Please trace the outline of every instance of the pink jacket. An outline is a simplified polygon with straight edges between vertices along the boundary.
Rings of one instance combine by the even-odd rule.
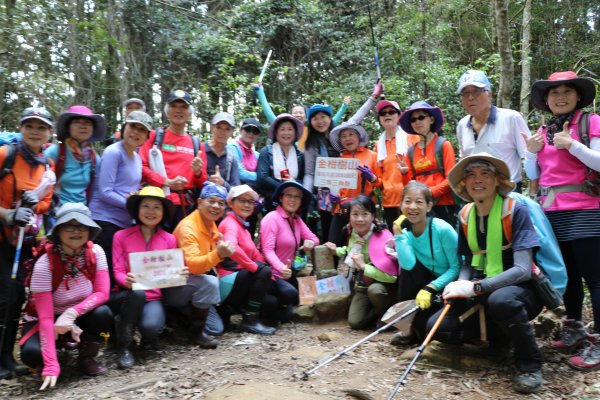
[[[250,232],[245,228],[241,220],[233,212],[229,212],[219,225],[218,229],[223,235],[223,240],[228,240],[234,245],[235,249],[234,253],[230,257],[234,262],[238,264],[238,269],[246,269],[254,273],[258,267],[256,261],[265,262],[264,257],[258,250],[252,239]],[[228,275],[234,272],[223,267],[219,263],[217,270],[219,277]]]
[[[291,219],[280,205],[275,210],[270,212],[261,220],[260,241],[263,254],[269,265],[271,265],[273,276],[282,278],[281,271],[285,266],[288,260],[293,261],[297,248],[301,246],[304,240],[310,240],[314,241],[315,245],[319,245],[319,240],[315,234],[309,229],[301,218],[296,215]]]
[[[127,274],[130,270],[128,253],[172,249],[178,247],[176,238],[159,227],[147,244],[139,226],[135,226],[117,232],[114,236],[113,241],[113,269],[114,277],[120,289],[126,289],[126,278]],[[147,301],[151,301],[161,299],[162,295],[160,289],[145,290]]]

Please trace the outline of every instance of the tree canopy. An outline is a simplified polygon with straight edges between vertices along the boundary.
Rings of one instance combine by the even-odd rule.
[[[110,127],[116,127],[121,117],[121,102],[130,96],[145,99],[151,113],[160,120],[162,102],[173,88],[187,89],[195,98],[197,117],[205,123],[218,110],[232,109],[238,119],[262,115],[255,101],[253,87],[268,51],[274,51],[263,84],[276,113],[287,110],[292,104],[326,102],[337,108],[346,94],[351,96],[350,112],[354,112],[369,94],[376,79],[369,11],[372,15],[374,37],[380,59],[386,98],[397,100],[404,109],[412,102],[421,99],[440,106],[446,115],[446,132],[451,132],[464,112],[455,93],[457,78],[468,68],[483,69],[492,80],[493,90],[497,96],[501,77],[506,76],[507,58],[512,66],[512,77],[503,83],[503,105],[507,102],[515,109],[530,99],[520,97],[522,83],[545,78],[555,70],[573,70],[598,82],[600,73],[600,3],[595,0],[467,0],[383,0],[372,2],[364,0],[222,0],[197,1],[175,0],[76,0],[69,2],[4,0],[0,7],[0,129],[15,130],[20,110],[34,103],[45,106],[56,116],[71,104],[85,104],[105,116]],[[529,35],[524,45],[524,11],[529,3],[530,10]],[[522,76],[522,54],[528,54],[529,76]],[[379,130],[374,121],[366,121],[370,132],[374,136]]]

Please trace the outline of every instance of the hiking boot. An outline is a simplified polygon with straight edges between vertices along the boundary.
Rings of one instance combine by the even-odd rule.
[[[202,348],[209,349],[216,349],[220,341],[215,337],[205,332],[206,321],[208,317],[209,308],[203,309],[199,309],[195,307],[192,307],[191,316],[192,320],[192,324],[196,327],[197,331],[196,335],[194,337],[194,343],[198,345]]]
[[[11,378],[13,373],[17,376],[22,376],[28,374],[30,371],[28,367],[22,364],[16,362],[13,353],[16,341],[16,336],[18,328],[18,320],[10,320],[7,324],[6,330],[4,333],[4,342],[1,347],[0,354],[0,379],[7,379]],[[4,372],[2,371],[8,371],[9,376]]]
[[[570,358],[567,362],[573,368],[581,370],[594,370],[600,368],[600,333],[586,335],[587,337],[584,346],[585,346],[580,353]]]
[[[410,334],[406,336],[401,333],[403,332],[401,332],[395,333],[390,342],[391,345],[398,346],[402,346],[414,344],[417,342],[416,336],[414,334]]]
[[[106,374],[107,369],[97,361],[95,359],[100,349],[101,343],[85,341],[82,340],[79,344],[79,353],[77,363],[82,372],[87,375],[92,376],[96,376]]]
[[[277,329],[262,324],[259,320],[259,312],[244,312],[242,315],[242,322],[239,327],[242,332],[246,332],[255,334],[266,335],[273,335]]]
[[[133,340],[134,328],[133,324],[125,322],[123,322],[120,315],[114,318],[115,324],[115,330],[118,353],[118,357],[116,362],[119,369],[128,369],[133,367],[135,363],[135,359],[130,350],[130,346]]]
[[[542,374],[541,369],[533,372],[520,372],[515,376],[513,388],[517,391],[523,393],[534,393],[540,390],[543,383]]]
[[[578,348],[579,346],[583,344],[586,338],[586,333],[582,321],[578,321],[571,319],[565,319],[564,318],[559,340],[551,342],[551,347],[562,352],[572,352]]]
[[[12,379],[12,372],[9,370],[0,365],[0,380],[8,379]]]

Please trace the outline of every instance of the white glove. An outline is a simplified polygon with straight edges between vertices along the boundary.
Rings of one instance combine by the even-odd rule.
[[[62,313],[55,322],[54,326],[55,328],[55,336],[58,337],[58,335],[66,333],[70,331],[72,332],[73,339],[77,340],[82,331],[76,324],[75,326],[75,321],[79,315],[73,308],[69,308]]]
[[[474,284],[472,281],[464,280],[460,280],[449,283],[446,287],[443,292],[443,299],[460,298],[468,298],[473,297],[476,295],[474,291]]]

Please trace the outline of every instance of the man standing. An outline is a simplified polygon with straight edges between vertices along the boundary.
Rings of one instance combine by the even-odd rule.
[[[227,145],[227,149],[233,153],[237,161],[240,180],[241,184],[246,184],[254,188],[256,187],[256,182],[257,178],[256,173],[258,158],[259,153],[253,147],[259,136],[262,130],[262,125],[256,118],[249,118],[244,120],[240,128],[239,136],[235,143]]]
[[[224,187],[228,190],[233,186],[240,185],[240,179],[238,171],[238,164],[232,152],[227,150],[227,144],[233,133],[235,126],[235,120],[233,116],[226,112],[220,112],[215,115],[211,122],[210,129],[212,137],[210,141],[204,143],[206,153],[208,177],[209,181]]]
[[[159,128],[150,132],[148,140],[141,146],[139,153],[142,160],[142,180],[150,185],[162,187],[166,195],[178,208],[172,221],[168,221],[171,231],[176,225],[188,212],[197,196],[190,192],[198,192],[207,179],[206,170],[206,156],[201,149],[199,140],[186,131],[186,125],[193,114],[192,98],[188,93],[182,90],[175,90],[169,94],[164,110],[170,124],[165,128]]]
[[[514,360],[517,373],[514,379],[514,387],[517,392],[530,393],[538,391],[542,385],[542,355],[536,342],[531,321],[539,314],[543,306],[531,283],[533,256],[539,244],[537,235],[532,224],[527,206],[506,197],[514,188],[514,183],[509,180],[510,171],[505,162],[486,153],[464,157],[449,173],[448,180],[451,187],[458,196],[469,203],[461,210],[458,246],[458,255],[465,257],[459,276],[459,280],[449,283],[443,291],[444,300],[452,300],[452,307],[436,333],[435,339],[449,343],[460,343],[478,338],[481,332],[477,314],[461,322],[458,318],[474,306],[483,307],[489,336],[489,354],[507,355],[509,343],[514,347]],[[437,321],[435,314],[430,321]],[[511,218],[511,222],[506,222],[505,218]],[[510,214],[505,214],[502,210],[507,210]]]
[[[460,96],[464,109],[469,114],[460,120],[457,126],[457,136],[459,148],[459,157],[463,157],[482,152],[486,152],[506,162],[510,170],[510,179],[517,184],[515,191],[520,193],[522,189],[522,161],[527,147],[522,135],[531,136],[530,131],[521,114],[516,111],[492,106],[492,92],[489,80],[483,71],[473,70],[468,70],[459,79],[457,92]]]

